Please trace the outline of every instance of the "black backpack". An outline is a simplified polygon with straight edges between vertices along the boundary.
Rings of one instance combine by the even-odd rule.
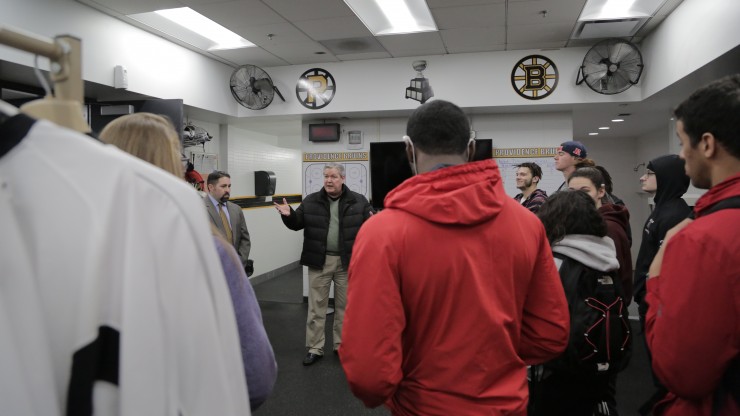
[[[631,356],[632,337],[627,308],[621,284],[617,277],[616,271],[602,272],[586,266],[568,257],[555,253],[554,256],[562,260],[559,272],[569,307],[571,328],[569,342],[563,355],[548,365],[555,369],[564,370],[573,374],[587,377],[618,372],[626,367]]]

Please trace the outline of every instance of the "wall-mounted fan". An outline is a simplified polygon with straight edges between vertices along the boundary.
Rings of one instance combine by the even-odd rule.
[[[253,65],[243,65],[236,69],[232,74],[230,80],[230,88],[233,96],[237,102],[247,108],[254,110],[258,110],[263,109],[270,105],[273,100],[275,93],[285,102],[284,98],[272,81],[270,77],[263,69]]]
[[[628,41],[616,38],[612,38],[600,42],[595,45],[586,53],[576,81],[577,86],[584,82],[595,92],[608,95],[620,93],[638,83],[644,67],[641,54],[637,46]]]

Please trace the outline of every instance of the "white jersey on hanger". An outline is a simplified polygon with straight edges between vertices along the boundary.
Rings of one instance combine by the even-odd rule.
[[[250,407],[232,303],[210,232],[207,217],[197,192],[183,180],[91,138],[44,121],[36,121],[24,139],[0,159],[0,395],[1,414],[50,416],[70,414],[153,415],[250,415]]]

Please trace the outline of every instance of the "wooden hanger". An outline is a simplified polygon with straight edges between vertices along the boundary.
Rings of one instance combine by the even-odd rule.
[[[83,87],[81,75],[81,39],[66,35],[58,36],[54,39],[45,38],[37,35],[0,25],[0,42],[9,46],[49,58],[51,62],[51,76],[54,83],[55,94],[21,105],[21,111],[35,118],[49,120],[57,124],[85,133],[92,131],[82,114]]]

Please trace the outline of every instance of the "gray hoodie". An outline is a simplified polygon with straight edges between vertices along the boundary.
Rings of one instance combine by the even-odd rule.
[[[599,237],[591,235],[573,234],[565,236],[563,239],[555,243],[552,247],[553,252],[561,254],[581,263],[581,264],[599,271],[606,272],[618,269],[619,263],[616,257],[616,252],[614,242],[608,237]],[[562,260],[555,258],[556,266],[559,270]]]

